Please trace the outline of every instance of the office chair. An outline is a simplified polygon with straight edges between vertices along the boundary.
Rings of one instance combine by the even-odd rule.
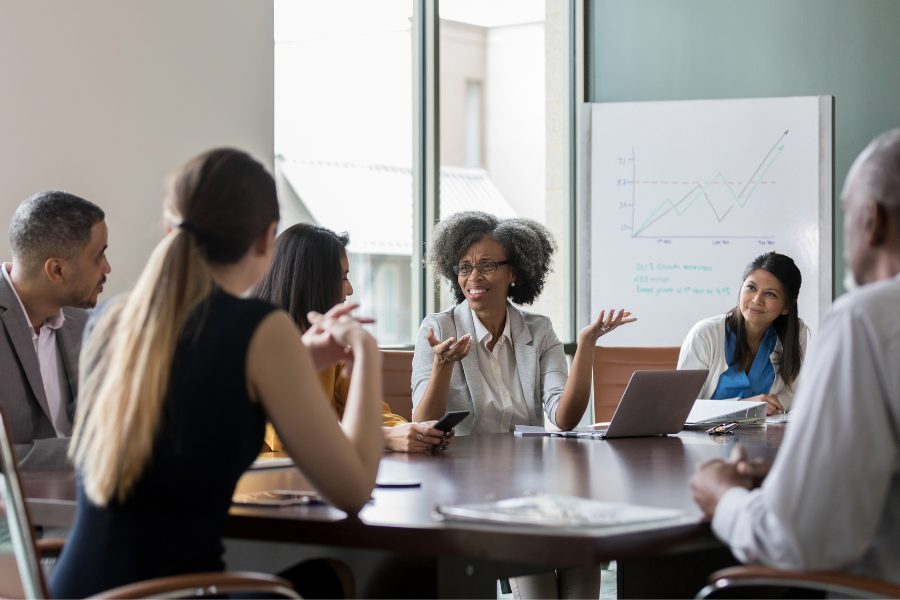
[[[593,362],[594,422],[606,422],[610,421],[620,401],[624,391],[633,373],[638,370],[675,370],[680,349],[676,347],[599,347],[595,348]]]
[[[412,421],[412,396],[411,383],[413,351],[382,350],[383,396],[386,403],[390,406],[393,413],[403,417],[409,421]]]
[[[22,492],[18,470],[7,427],[0,410],[0,598],[49,598],[47,583],[39,562],[43,551],[59,553],[63,545],[63,540],[50,540],[40,544],[35,543],[27,506]],[[288,581],[268,574],[241,572],[210,572],[157,578],[118,587],[95,596],[105,598],[133,598],[160,597],[177,598],[240,593],[250,593],[291,598],[300,598]]]
[[[867,577],[837,572],[790,571],[755,565],[748,565],[728,568],[714,572],[709,579],[710,583],[697,594],[696,598],[701,599],[711,598],[760,597],[764,588],[779,590],[779,597],[810,597],[810,592],[817,592],[823,597],[827,596],[847,598],[900,598],[900,585]]]

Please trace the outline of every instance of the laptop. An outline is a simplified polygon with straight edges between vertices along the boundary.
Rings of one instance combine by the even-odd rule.
[[[696,370],[635,371],[628,383],[621,400],[610,422],[606,424],[591,426],[590,431],[602,438],[614,438],[648,436],[672,434],[681,431],[707,377],[708,370]],[[587,431],[586,427],[578,431]]]

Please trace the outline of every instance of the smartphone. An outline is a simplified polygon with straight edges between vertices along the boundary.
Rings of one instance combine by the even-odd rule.
[[[447,413],[439,420],[434,424],[434,428],[445,432],[449,431],[467,417],[469,413],[468,411],[452,411]]]

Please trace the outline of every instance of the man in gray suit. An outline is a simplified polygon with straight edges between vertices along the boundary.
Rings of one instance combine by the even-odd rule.
[[[66,192],[52,191],[35,194],[18,207],[10,223],[9,236],[13,255],[12,262],[0,266],[0,404],[23,470],[55,470],[69,468],[66,452],[73,421],[78,385],[78,361],[82,335],[88,315],[87,309],[94,306],[111,269],[106,257],[107,229],[104,212],[94,204]]]

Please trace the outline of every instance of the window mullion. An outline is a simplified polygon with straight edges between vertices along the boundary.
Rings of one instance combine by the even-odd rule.
[[[436,312],[439,307],[439,293],[434,273],[423,261],[425,250],[430,239],[431,230],[440,215],[439,182],[439,82],[438,0],[415,0],[413,16],[413,89],[414,96],[413,197],[413,287],[413,331],[417,330],[419,324],[426,314]]]

